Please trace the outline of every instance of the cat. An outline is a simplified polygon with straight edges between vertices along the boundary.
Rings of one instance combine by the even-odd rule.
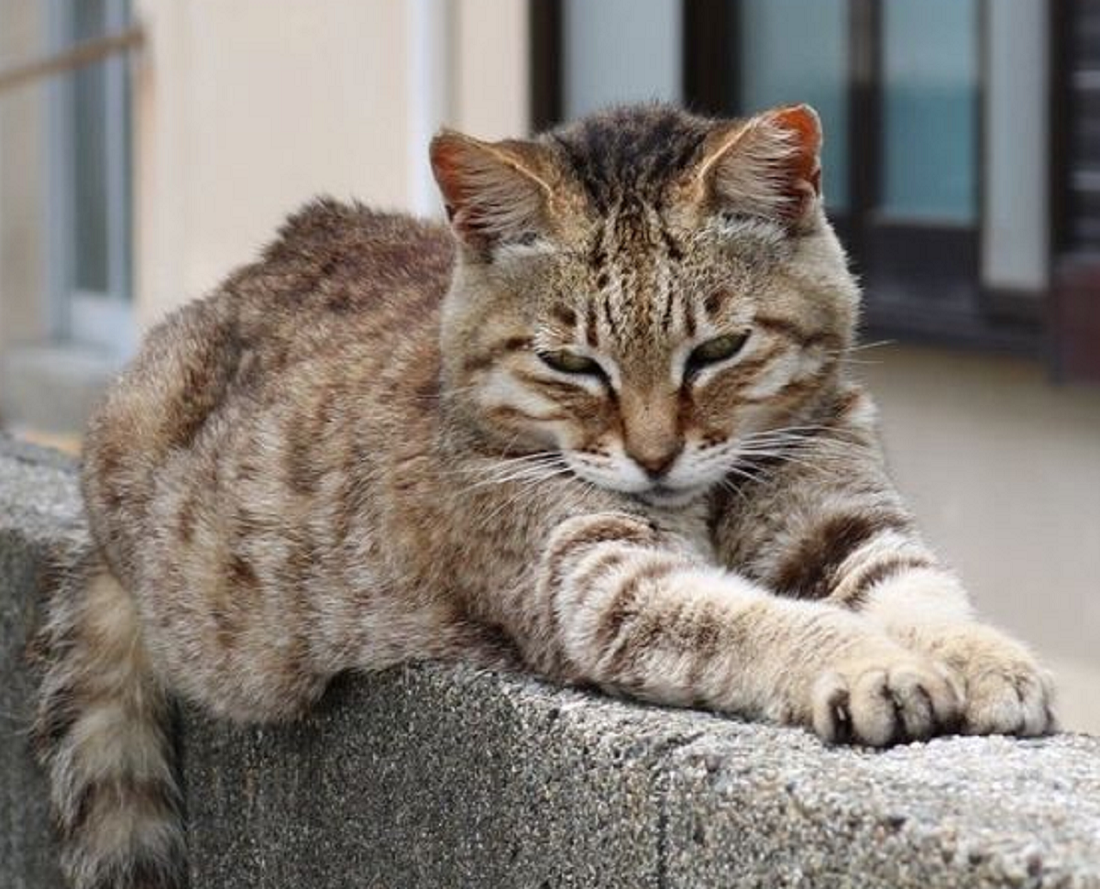
[[[63,870],[77,889],[180,886],[185,860],[167,723],[176,696],[231,720],[283,720],[303,713],[335,674],[439,657],[523,669],[558,682],[594,685],[612,693],[808,728],[827,741],[882,746],[954,731],[1034,736],[1053,730],[1051,679],[1022,644],[977,621],[959,580],[927,549],[884,469],[871,398],[849,375],[849,356],[860,292],[822,208],[819,117],[807,105],[778,108],[741,120],[708,119],[660,104],[615,108],[529,140],[485,142],[445,129],[429,148],[449,226],[319,199],[288,220],[261,258],[157,326],[89,423],[81,482],[95,550],[54,596],[40,643],[46,665],[36,730],[63,842]]]

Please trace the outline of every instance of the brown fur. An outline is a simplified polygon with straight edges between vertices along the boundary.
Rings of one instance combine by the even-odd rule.
[[[292,718],[317,699],[333,674],[431,657],[518,664],[553,679],[591,683],[647,698],[809,726],[826,738],[884,744],[963,727],[1030,734],[1049,729],[1049,684],[1020,645],[974,623],[959,584],[922,545],[882,468],[869,400],[848,378],[844,362],[857,314],[858,291],[821,208],[817,116],[801,106],[738,122],[712,121],[660,106],[614,110],[528,142],[487,143],[444,132],[431,152],[453,229],[321,200],[292,218],[260,259],[159,326],[94,418],[85,443],[84,495],[99,555],[85,582],[60,593],[53,612],[54,662],[42,702],[43,760],[55,770],[55,804],[67,829],[68,870],[76,886],[160,886],[179,842],[151,843],[133,814],[152,806],[170,816],[174,795],[165,765],[150,783],[94,745],[106,733],[161,737],[164,695],[177,694],[231,720]],[[94,845],[78,816],[80,794],[112,800],[100,821],[135,825],[109,848]],[[112,632],[138,657],[121,687],[99,687],[90,665],[118,662]],[[146,703],[78,739],[72,725],[134,692]],[[733,344],[719,360],[696,361],[698,346],[724,336]],[[91,590],[110,591],[111,614],[90,614]],[[113,615],[126,626],[93,629]],[[88,759],[61,775],[82,749]]]

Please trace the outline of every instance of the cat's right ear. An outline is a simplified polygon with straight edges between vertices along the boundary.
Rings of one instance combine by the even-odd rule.
[[[758,216],[774,221],[793,231],[811,228],[821,219],[821,164],[822,130],[818,114],[809,105],[793,105],[765,111],[745,121],[733,121],[717,126],[704,141],[701,161],[691,175],[692,195],[708,209]]]
[[[480,254],[489,254],[494,247],[509,243],[526,244],[548,232],[550,226],[551,162],[546,149],[536,143],[517,140],[484,142],[454,131],[442,130],[431,142],[430,159],[452,229],[463,244]]]

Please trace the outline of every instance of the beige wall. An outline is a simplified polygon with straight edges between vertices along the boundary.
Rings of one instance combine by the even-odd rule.
[[[0,348],[11,343],[36,339],[45,333],[48,315],[42,297],[45,290],[44,274],[45,192],[46,172],[44,154],[45,142],[44,95],[42,86],[31,86],[0,95]],[[40,52],[44,42],[41,4],[24,0],[0,0],[0,66],[28,59]]]
[[[862,351],[860,370],[878,399],[888,455],[895,477],[914,508],[930,542],[961,572],[983,613],[1032,643],[1055,668],[1064,688],[1064,713],[1067,726],[1100,732],[1100,390],[1050,386],[1038,362],[894,346]]]
[[[425,97],[410,95],[411,6],[403,0],[326,2],[323,13],[303,0],[138,0],[137,11],[148,31],[148,45],[136,68],[136,272],[139,321],[146,325],[172,307],[209,289],[232,267],[254,256],[285,215],[316,194],[327,193],[392,208],[409,208],[415,175],[427,175],[424,144],[410,144],[413,119]],[[519,0],[463,0],[445,8],[435,7],[447,14],[446,39],[453,71],[441,73],[440,119],[488,135],[526,130],[526,4]]]
[[[179,303],[204,292],[232,267],[253,257],[286,214],[317,193],[360,198],[382,205],[401,206],[405,173],[402,9],[398,2],[331,3],[321,16],[314,5],[296,0],[173,0],[138,0],[137,11],[147,30],[148,43],[136,72],[136,272],[139,321],[148,322]]]
[[[528,65],[529,55],[527,0],[451,0],[456,11],[454,40],[456,45],[454,106],[451,121],[453,125],[475,136],[495,139],[523,135],[528,131],[530,118]]]

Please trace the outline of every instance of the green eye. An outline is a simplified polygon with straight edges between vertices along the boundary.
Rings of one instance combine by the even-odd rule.
[[[686,373],[689,377],[699,372],[703,367],[733,358],[742,349],[748,338],[748,333],[723,335],[707,341],[696,347],[691,353],[688,359]]]
[[[571,374],[583,374],[597,376],[603,376],[603,371],[599,363],[592,359],[578,354],[563,350],[552,352],[541,352],[537,355],[543,362],[556,371]]]

